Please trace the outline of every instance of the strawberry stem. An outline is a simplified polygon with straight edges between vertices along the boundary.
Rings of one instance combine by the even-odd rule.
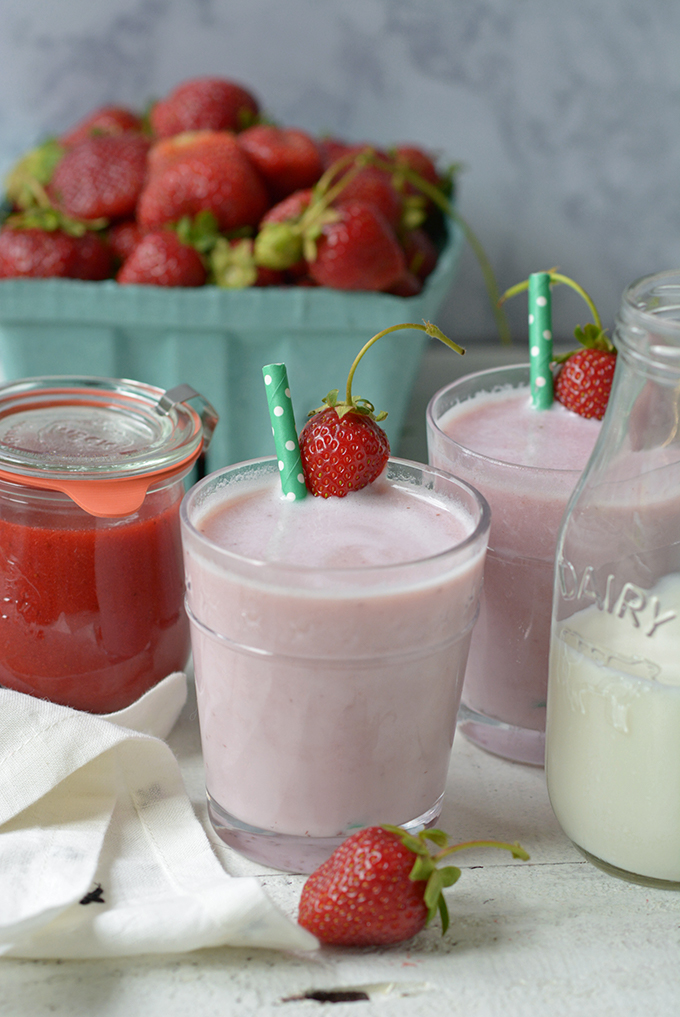
[[[357,366],[368,349],[382,337],[389,333],[404,329],[413,329],[423,331],[429,336],[436,338],[460,355],[464,355],[465,349],[450,339],[435,325],[426,321],[421,324],[417,323],[404,323],[391,326],[384,329],[372,337],[361,349],[353,361],[348,375],[346,389],[346,405],[353,406],[352,393],[352,383]]]
[[[448,216],[460,226],[478,261],[489,297],[502,344],[508,345],[512,342],[508,322],[500,301],[498,288],[493,269],[481,243],[471,227],[444,195],[440,189],[409,167],[399,164],[399,171],[403,177],[428,197]],[[376,158],[373,164],[388,171],[394,170],[394,165]]]
[[[569,286],[579,294],[588,306],[597,327],[602,331],[602,325],[600,317],[596,307],[592,299],[589,295],[580,285],[570,278],[559,273],[553,269],[547,272],[550,278],[550,284],[565,284]],[[529,280],[527,279],[506,290],[498,302],[502,303],[518,294],[527,290],[529,285]]]
[[[510,851],[513,857],[526,861],[530,858],[529,854],[516,842],[512,843],[496,841],[497,840],[473,840],[466,842],[462,842],[448,847],[438,852],[433,856],[434,860],[438,861],[455,852],[474,847],[493,847]]]

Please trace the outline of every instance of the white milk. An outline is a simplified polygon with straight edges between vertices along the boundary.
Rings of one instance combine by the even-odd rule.
[[[551,803],[560,824],[571,840],[596,858],[633,874],[661,880],[680,881],[680,574],[665,575],[649,592],[626,584],[614,601],[601,609],[596,603],[554,626],[551,647],[546,753],[546,770]]]

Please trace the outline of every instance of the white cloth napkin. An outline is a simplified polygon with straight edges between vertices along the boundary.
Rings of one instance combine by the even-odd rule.
[[[0,955],[36,958],[80,958],[185,951],[221,945],[307,950],[317,947],[317,940],[274,906],[255,877],[230,877],[219,863],[187,797],[176,758],[162,739],[170,732],[186,700],[186,676],[176,672],[127,709],[105,717],[87,714],[6,689],[0,689]]]

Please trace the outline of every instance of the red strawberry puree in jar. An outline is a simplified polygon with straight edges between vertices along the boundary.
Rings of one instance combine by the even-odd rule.
[[[134,383],[100,379],[29,379],[0,389],[0,685],[92,713],[108,713],[127,707],[162,678],[185,665],[190,651],[188,623],[183,605],[184,585],[178,507],[185,490],[182,481],[203,444],[203,425],[196,411],[169,398],[165,409],[158,410],[164,392]]]
[[[275,460],[258,460],[215,473],[189,492],[182,507],[182,528],[203,753],[211,819],[221,837],[246,855],[282,869],[312,871],[355,828],[382,822],[418,825],[435,821],[441,808],[471,629],[476,617],[488,523],[486,503],[469,487],[429,467],[392,460],[379,480],[347,497],[283,499]]]
[[[555,401],[548,410],[535,410],[530,403],[528,365],[484,371],[461,379],[434,395],[427,412],[429,459],[436,466],[463,478],[481,491],[491,505],[492,519],[479,620],[472,641],[459,720],[460,729],[480,746],[507,758],[540,765],[544,762],[546,702],[554,563],[558,529],[568,500],[591,453],[601,426],[599,421],[581,417]]]

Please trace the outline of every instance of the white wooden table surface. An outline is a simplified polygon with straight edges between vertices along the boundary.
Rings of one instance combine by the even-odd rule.
[[[530,863],[515,862],[505,852],[475,851],[456,857],[464,875],[447,893],[452,923],[444,938],[437,923],[403,946],[386,949],[341,950],[325,948],[313,955],[293,955],[247,949],[221,948],[180,955],[92,961],[48,961],[0,960],[0,1017],[247,1017],[297,1017],[328,1014],[361,1017],[432,1017],[564,1017],[677,1017],[680,1013],[680,894],[623,883],[587,864],[561,833],[550,809],[542,770],[496,759],[457,736],[440,826],[460,840],[490,837],[519,841],[532,854]],[[444,349],[429,351],[414,394],[413,415],[422,414],[427,397],[450,376],[523,358],[521,352],[484,349],[459,363]],[[182,764],[187,790],[208,829],[195,704],[191,697],[169,742]],[[274,901],[293,917],[304,878],[275,872],[242,859],[213,838],[219,856],[231,874],[259,874]],[[313,990],[362,989],[370,998],[356,1002],[332,1003],[292,998]],[[423,456],[424,429],[417,425],[406,435],[400,453]]]

